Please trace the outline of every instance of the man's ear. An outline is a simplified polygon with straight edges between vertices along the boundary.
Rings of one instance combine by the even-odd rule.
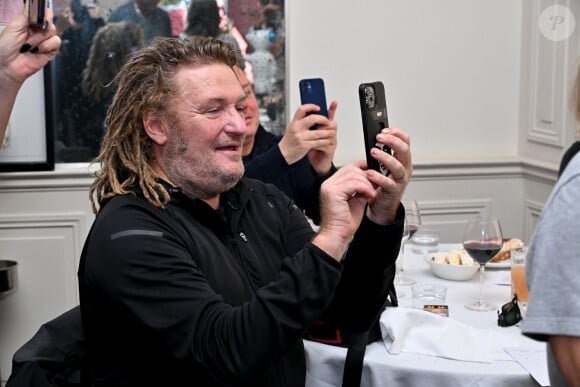
[[[167,140],[167,136],[166,127],[162,121],[157,115],[150,111],[144,114],[143,119],[143,123],[145,130],[147,134],[155,144],[160,145],[164,145]]]

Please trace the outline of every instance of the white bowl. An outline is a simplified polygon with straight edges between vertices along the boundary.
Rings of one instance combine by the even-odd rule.
[[[479,264],[465,265],[457,265],[453,264],[441,263],[434,261],[430,258],[434,255],[429,255],[425,257],[425,260],[429,265],[434,275],[440,278],[449,280],[460,281],[468,280],[472,278],[477,272],[479,268]]]

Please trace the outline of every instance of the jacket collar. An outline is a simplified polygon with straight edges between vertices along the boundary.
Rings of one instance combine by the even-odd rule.
[[[249,188],[243,177],[232,189],[224,192],[220,195],[220,207],[227,211],[240,209],[244,206],[248,199]],[[214,210],[202,200],[184,194],[180,187],[176,187],[161,179],[157,180],[166,188],[170,196],[170,203],[180,206],[185,206],[189,207],[193,206],[195,210],[206,206],[208,210]]]

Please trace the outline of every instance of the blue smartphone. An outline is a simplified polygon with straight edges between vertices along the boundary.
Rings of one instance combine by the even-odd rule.
[[[323,115],[328,118],[327,104],[326,99],[324,81],[320,78],[311,78],[309,79],[303,79],[299,81],[299,85],[301,101],[301,104],[314,104],[320,107],[320,111],[316,113],[308,113],[311,114],[318,114]],[[309,129],[316,129],[316,125],[315,125]]]
[[[378,81],[377,82],[363,83],[359,85],[359,96],[365,145],[365,150],[368,167],[377,171],[386,176],[389,175],[389,171],[386,167],[371,156],[370,151],[374,146],[392,155],[391,149],[384,145],[376,142],[376,135],[383,129],[389,127],[384,86],[382,82]]]

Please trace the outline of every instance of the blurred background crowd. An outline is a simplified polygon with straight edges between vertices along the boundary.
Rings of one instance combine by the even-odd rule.
[[[189,35],[201,35],[210,36],[232,43],[241,57],[240,66],[253,84],[260,108],[261,122],[266,129],[276,134],[282,134],[286,124],[284,96],[285,60],[284,0],[241,0],[237,1],[219,0],[53,0],[54,22],[63,44],[50,68],[49,86],[52,103],[52,124],[55,135],[55,162],[84,162],[92,160],[98,153],[100,139],[106,127],[105,116],[115,89],[114,77],[131,53],[150,42],[157,36],[185,37]]]

